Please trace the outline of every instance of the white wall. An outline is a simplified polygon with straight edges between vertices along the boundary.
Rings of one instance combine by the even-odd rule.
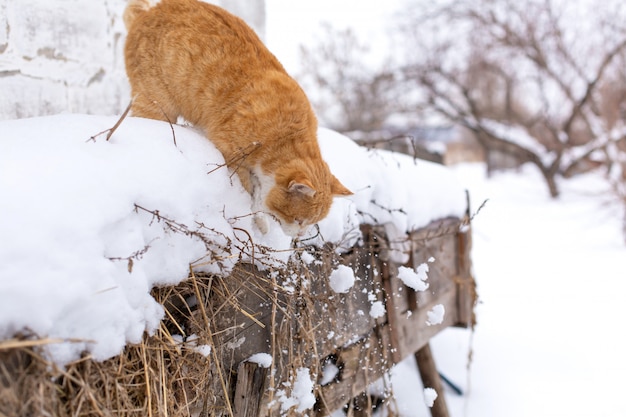
[[[127,0],[0,0],[0,119],[11,119],[61,113],[119,114],[127,105],[130,98],[123,60],[123,47],[126,31],[121,17]],[[241,16],[263,37],[265,28],[265,11],[264,0],[224,0],[215,2]]]

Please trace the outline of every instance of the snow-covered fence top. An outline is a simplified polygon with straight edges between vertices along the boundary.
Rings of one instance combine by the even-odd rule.
[[[165,310],[149,293],[154,286],[175,284],[188,277],[190,271],[227,275],[240,262],[253,261],[260,269],[287,263],[293,255],[302,253],[276,224],[265,236],[253,227],[250,198],[227,168],[221,155],[206,138],[191,128],[145,119],[126,118],[108,141],[102,131],[114,126],[117,117],[66,115],[0,122],[0,341],[22,334],[70,341],[46,345],[47,355],[57,363],[68,363],[87,351],[97,360],[104,360],[120,353],[126,344],[139,342],[144,332],[153,333],[159,326]],[[393,242],[408,231],[423,227],[435,219],[464,216],[466,209],[466,193],[444,167],[397,154],[363,149],[344,136],[320,128],[319,139],[323,154],[338,179],[353,191],[355,196],[336,200],[328,217],[301,240],[312,247],[333,246],[336,252],[347,251],[362,239],[360,224],[383,225]],[[400,242],[390,255],[402,261],[404,248]]]

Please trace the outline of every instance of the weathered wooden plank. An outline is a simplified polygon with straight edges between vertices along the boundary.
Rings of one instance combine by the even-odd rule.
[[[456,294],[456,289],[452,284],[444,291],[440,292],[439,296],[426,305],[423,305],[417,310],[412,311],[400,316],[398,322],[401,334],[401,343],[398,347],[400,355],[400,361],[421,348],[436,334],[443,329],[452,325],[457,321]],[[440,304],[444,307],[445,312],[442,323],[435,325],[427,325],[428,313],[434,306]]]
[[[354,248],[353,254],[341,256],[338,260],[340,264],[348,266],[353,269],[356,280],[353,287],[346,293],[336,293],[330,288],[329,277],[333,270],[338,266],[332,261],[325,262],[326,269],[314,272],[317,278],[310,288],[315,307],[316,341],[318,351],[330,353],[338,346],[342,346],[357,340],[370,331],[376,324],[375,320],[369,315],[370,295],[376,295],[379,279],[379,272],[372,260],[372,253],[368,247]]]
[[[380,377],[395,364],[422,348],[436,333],[457,322],[456,305],[456,289],[455,285],[450,286],[435,300],[419,309],[398,317],[397,325],[400,338],[398,346],[392,348],[390,327],[388,324],[374,328],[368,336],[354,344],[341,349],[335,353],[341,373],[338,381],[321,387],[318,415],[325,415],[329,412],[341,407],[353,397],[366,389],[368,385]],[[446,312],[442,323],[430,326],[426,325],[428,311],[437,304],[442,304]],[[392,353],[392,349],[396,349],[398,353]]]
[[[383,375],[384,371],[390,368],[393,363],[390,350],[389,332],[387,326],[378,326],[367,337],[337,352],[337,365],[340,370],[339,381],[320,387],[318,404],[316,410],[318,416],[324,416],[341,407],[353,398],[365,390],[367,386]]]
[[[419,265],[424,263],[429,267],[428,280],[429,287],[427,291],[420,292],[416,294],[417,307],[428,303],[437,297],[439,292],[449,285],[453,277],[457,275],[456,242],[456,235],[442,235],[423,242],[416,243],[412,255],[412,268],[418,269]]]

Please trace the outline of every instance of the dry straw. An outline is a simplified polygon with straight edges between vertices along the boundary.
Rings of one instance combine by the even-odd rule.
[[[176,286],[155,288],[152,295],[165,307],[166,316],[155,335],[146,335],[140,344],[127,346],[121,354],[103,362],[94,361],[87,356],[61,369],[45,359],[42,347],[51,343],[73,343],[68,340],[38,339],[27,335],[0,343],[0,415],[13,416],[143,416],[210,416],[233,415],[233,405],[229,399],[234,388],[233,360],[239,360],[231,335],[245,326],[270,327],[272,339],[266,346],[274,346],[273,356],[282,358],[274,364],[287,372],[300,366],[312,367],[315,354],[310,338],[314,337],[313,324],[307,321],[306,309],[310,302],[302,292],[287,291],[267,274],[250,267],[238,267],[228,278],[191,273],[189,279]],[[259,312],[241,304],[239,297],[242,293],[268,301]],[[224,316],[232,316],[235,311],[250,320],[225,328]],[[297,358],[297,345],[307,345],[306,354]],[[256,317],[270,312],[269,326]],[[286,357],[282,351],[291,352]]]

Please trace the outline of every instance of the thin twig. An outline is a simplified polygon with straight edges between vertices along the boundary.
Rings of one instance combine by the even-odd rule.
[[[222,164],[216,164],[215,168],[214,168],[206,173],[209,174],[222,168],[228,166],[235,172],[240,168],[244,160],[255,151],[263,144],[256,141],[251,143],[234,154],[230,159],[226,161]],[[238,163],[234,168],[233,165],[236,161]]]
[[[114,125],[114,126],[110,128],[100,132],[90,137],[87,142],[91,141],[95,142],[97,137],[105,133],[107,133],[105,140],[108,141],[127,116],[132,106],[133,100],[131,100],[127,107],[120,117]]]
[[[159,108],[159,109],[169,124],[172,132],[173,140],[175,147],[177,147],[177,143],[175,133],[174,127],[173,126],[174,124],[169,117],[163,108],[157,101],[153,101],[152,103]]]
[[[128,114],[132,106],[133,101],[131,100],[127,107],[113,127],[109,130],[109,132],[106,137],[106,142],[107,140],[108,142],[112,135],[121,124]]]

